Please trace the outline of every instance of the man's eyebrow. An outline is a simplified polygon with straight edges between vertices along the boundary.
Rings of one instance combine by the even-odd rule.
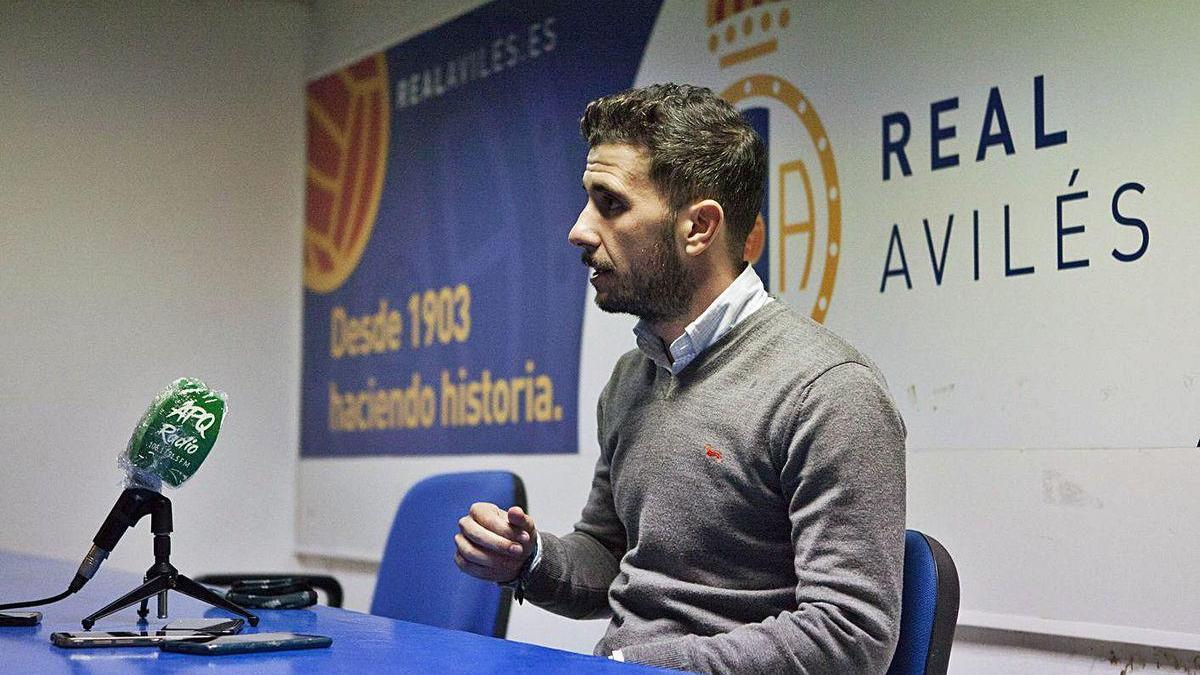
[[[605,196],[613,197],[620,201],[626,201],[624,194],[619,190],[612,187],[603,182],[594,182],[590,188],[585,183],[583,186],[586,192],[595,192]]]

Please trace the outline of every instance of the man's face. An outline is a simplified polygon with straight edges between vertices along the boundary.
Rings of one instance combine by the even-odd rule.
[[[693,290],[692,275],[686,265],[675,235],[676,228],[666,203],[649,179],[649,158],[643,149],[623,144],[600,144],[589,151],[582,181],[588,200],[569,234],[569,242],[583,249],[583,262],[594,270],[590,281],[596,289],[596,303],[603,311],[630,313],[652,323],[680,317],[688,311]]]

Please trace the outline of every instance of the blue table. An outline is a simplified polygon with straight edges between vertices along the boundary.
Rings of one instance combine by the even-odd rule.
[[[298,610],[255,610],[261,620],[257,628],[246,626],[245,633],[285,631],[326,635],[334,639],[331,648],[223,656],[198,656],[161,652],[157,647],[66,649],[53,646],[48,639],[53,631],[81,631],[80,619],[139,584],[140,576],[103,568],[80,592],[52,605],[34,609],[44,612],[42,623],[34,627],[0,627],[0,671],[39,673],[159,673],[208,672],[299,673],[359,673],[382,672],[443,673],[659,673],[672,672],[531,645],[321,606]],[[73,576],[78,563],[0,551],[0,604],[52,595],[62,591]],[[171,619],[229,616],[172,591],[169,606]],[[136,605],[97,622],[94,631],[136,630]],[[157,629],[169,620],[154,620],[154,605],[151,601],[150,628]],[[181,573],[193,573],[180,558]]]

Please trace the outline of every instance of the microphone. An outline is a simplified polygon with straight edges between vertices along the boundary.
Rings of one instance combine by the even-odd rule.
[[[212,449],[227,411],[226,394],[209,389],[200,379],[181,378],[159,393],[138,422],[127,448],[119,457],[119,464],[127,473],[127,487],[143,487],[157,491],[163,481],[177,489],[193,475]]]
[[[118,457],[118,463],[126,474],[126,486],[93,539],[93,545],[84,558],[67,590],[61,594],[40,600],[0,605],[0,610],[49,604],[78,591],[91,579],[125,532],[147,514],[152,515],[152,529],[156,534],[171,532],[171,501],[160,492],[162,483],[177,489],[193,475],[209,454],[219,433],[227,408],[227,398],[224,393],[209,389],[201,380],[190,378],[180,378],[158,393],[137,424],[127,447]]]
[[[159,393],[138,422],[125,451],[119,455],[118,463],[126,472],[126,487],[93,539],[93,545],[83,560],[70,586],[75,593],[91,578],[115,547],[121,536],[147,514],[154,514],[156,520],[166,519],[165,523],[156,522],[154,529],[170,532],[170,500],[158,492],[163,482],[176,489],[189,479],[204,461],[214,445],[227,409],[227,395],[210,389],[200,380],[181,377]]]

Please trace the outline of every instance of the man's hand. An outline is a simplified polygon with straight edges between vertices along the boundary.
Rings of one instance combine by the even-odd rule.
[[[459,520],[460,532],[454,536],[456,544],[455,562],[462,571],[480,579],[504,583],[514,580],[518,575],[527,558],[533,553],[536,537],[536,529],[532,518],[516,505],[505,512],[492,503],[476,503],[471,506],[468,515]]]

